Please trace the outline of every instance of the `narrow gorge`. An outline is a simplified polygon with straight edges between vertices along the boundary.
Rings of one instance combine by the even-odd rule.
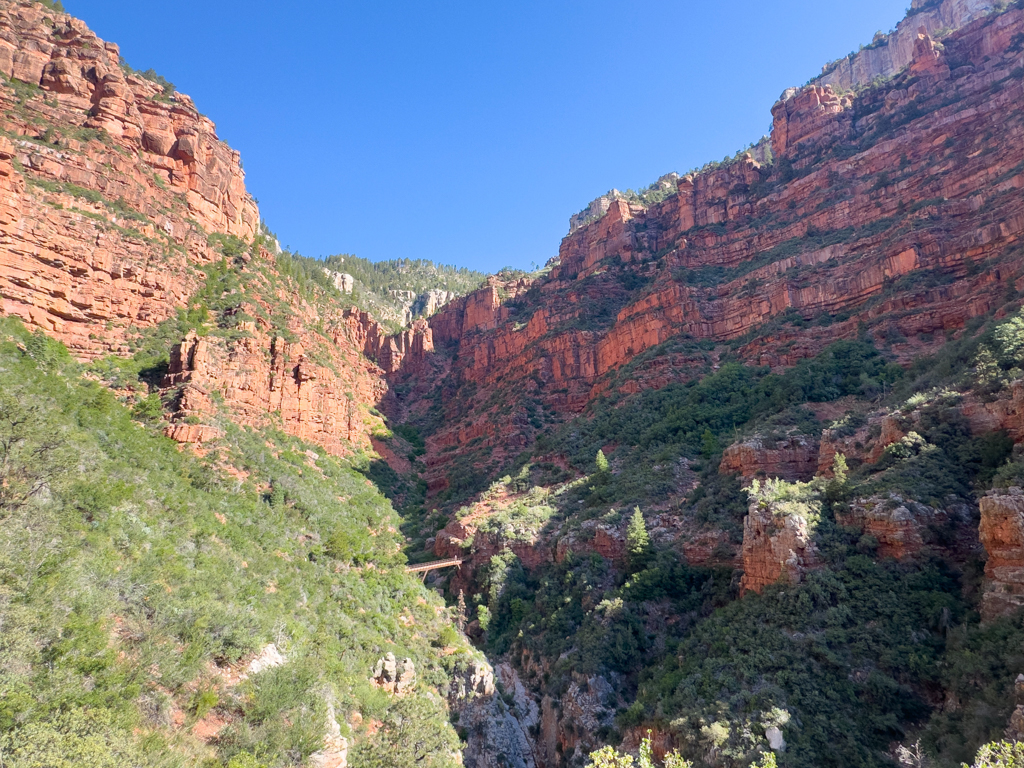
[[[241,159],[190,99],[153,72],[138,72],[57,2],[0,1],[0,754],[12,766],[433,766],[556,768],[633,765],[732,768],[969,765],[987,742],[1024,751],[1024,343],[1024,4],[975,0],[915,0],[899,25],[782,96],[770,109],[771,133],[730,158],[626,194],[613,190],[572,216],[556,256],[540,269],[486,274],[404,258],[376,265],[349,255],[314,260],[283,249],[246,188]]]

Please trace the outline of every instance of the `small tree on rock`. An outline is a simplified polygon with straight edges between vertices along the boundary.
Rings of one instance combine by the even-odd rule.
[[[627,546],[627,556],[630,568],[635,571],[642,569],[649,558],[650,552],[650,539],[642,512],[636,506],[627,528],[626,542]]]

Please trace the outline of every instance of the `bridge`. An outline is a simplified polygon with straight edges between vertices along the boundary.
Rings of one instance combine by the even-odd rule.
[[[464,560],[460,558],[451,558],[449,559],[433,561],[409,566],[407,568],[408,573],[425,573],[431,571],[453,566],[460,567]]]

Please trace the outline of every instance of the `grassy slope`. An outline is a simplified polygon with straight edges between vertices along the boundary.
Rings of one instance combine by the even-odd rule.
[[[467,660],[467,650],[452,634],[444,607],[404,570],[395,512],[365,477],[366,460],[338,461],[278,432],[231,431],[206,459],[196,459],[132,417],[111,392],[87,379],[61,346],[7,318],[0,327],[0,438],[11,438],[0,496],[0,746],[7,766],[35,765],[46,754],[50,765],[187,765],[294,766],[322,745],[328,699],[332,701],[344,732],[357,743],[353,758],[370,766],[381,744],[397,766],[413,760],[416,750],[429,749],[426,765],[447,765],[457,742],[442,701],[450,670]],[[369,674],[375,661],[387,652],[413,658],[418,672],[416,695],[400,702],[372,687]],[[288,663],[233,687],[224,683],[221,672],[272,641],[287,655]],[[228,722],[218,739],[206,745],[189,732],[194,721],[214,715]],[[357,711],[365,722],[384,721],[376,738],[347,725]],[[404,716],[401,744],[392,744],[397,713]],[[18,490],[39,490],[22,504]],[[183,728],[170,727],[176,713],[185,718]],[[442,657],[436,647],[448,644],[452,654]]]

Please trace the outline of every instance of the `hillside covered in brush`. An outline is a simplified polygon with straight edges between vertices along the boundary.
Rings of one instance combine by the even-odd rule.
[[[604,195],[572,218],[557,259],[538,272],[489,275],[409,258],[373,263],[350,255],[316,259],[281,251],[246,188],[239,155],[218,138],[215,125],[165,79],[124,65],[118,49],[54,3],[0,0],[0,762],[5,766],[71,766],[601,768],[608,766],[748,768],[1018,765],[1024,737],[1024,363],[1024,4],[975,0],[916,0],[899,26],[778,99],[770,136],[735,155],[636,192]]]

